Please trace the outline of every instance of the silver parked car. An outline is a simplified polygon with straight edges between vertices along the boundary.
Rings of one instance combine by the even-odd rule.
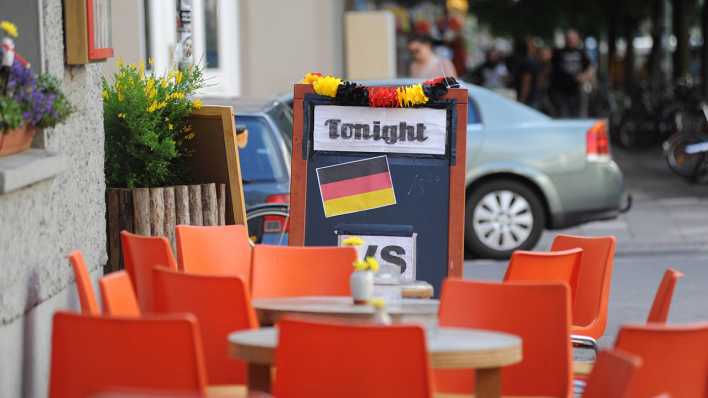
[[[467,152],[465,241],[467,249],[478,256],[488,258],[508,258],[514,250],[534,248],[544,229],[561,229],[592,221],[614,218],[619,214],[624,193],[622,172],[610,156],[606,121],[592,119],[555,120],[531,108],[475,85],[462,83],[469,93]],[[411,79],[361,82],[367,85],[405,85],[419,82]],[[280,97],[281,102],[292,103],[292,96]]]

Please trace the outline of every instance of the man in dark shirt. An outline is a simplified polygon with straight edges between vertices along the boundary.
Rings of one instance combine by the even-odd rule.
[[[525,38],[524,46],[519,48],[519,56],[522,60],[519,66],[514,80],[518,101],[535,108],[539,109],[539,76],[541,67],[537,59],[538,55],[538,48],[533,37]]]
[[[565,36],[565,47],[560,49],[555,50],[551,60],[551,72],[550,93],[552,101],[558,116],[563,117],[578,117],[580,114],[581,96],[581,85],[585,82],[590,80],[592,76],[592,68],[588,56],[580,47],[580,38],[577,32],[573,30],[569,30]]]

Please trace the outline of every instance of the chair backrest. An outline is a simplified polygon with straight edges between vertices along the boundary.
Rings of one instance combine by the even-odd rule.
[[[666,323],[667,321],[675,287],[679,279],[685,275],[681,272],[671,268],[668,268],[665,272],[656,292],[650,311],[648,315],[647,322],[660,323]]]
[[[217,275],[238,276],[248,284],[250,279],[252,248],[246,226],[240,225],[212,226],[199,226],[177,225],[176,230],[176,237],[179,266],[181,270],[191,273]]]
[[[59,312],[53,318],[49,398],[78,398],[89,397],[100,392],[121,389],[205,393],[206,373],[196,320],[188,315],[177,317],[129,318],[101,317]]]
[[[210,384],[244,384],[246,380],[246,369],[244,363],[229,357],[227,335],[238,330],[258,328],[255,312],[251,306],[249,296],[244,283],[240,278],[227,276],[190,274],[158,267],[153,271],[155,312],[160,313],[192,313],[197,319],[201,329]]]
[[[587,380],[586,387],[582,396],[584,398],[629,398],[629,390],[632,382],[642,362],[640,358],[634,355],[618,350],[605,350],[598,353],[593,369]]]
[[[623,326],[620,330],[616,340],[615,347],[638,356],[642,359],[642,364],[630,389],[629,397],[652,397],[666,392],[670,397],[708,397],[708,323],[678,326],[656,324]]]
[[[424,330],[420,326],[408,325],[396,325],[390,326],[319,323],[286,319],[279,323],[279,339],[276,355],[277,376],[275,382],[274,396],[320,398],[330,397],[347,398],[413,398],[432,397],[432,390]]]
[[[577,288],[578,271],[583,251],[580,247],[567,250],[550,252],[516,251],[513,253],[504,277],[505,282],[515,281],[542,282],[564,282],[569,286],[571,295],[571,306],[574,301],[576,286]]]
[[[74,272],[77,289],[82,313],[88,315],[99,315],[100,311],[94,290],[93,289],[90,276],[86,264],[80,251],[77,250],[70,253],[68,257]]]
[[[169,243],[166,238],[162,237],[143,236],[130,233],[126,231],[121,231],[121,241],[124,258],[125,268],[129,275],[134,287],[142,313],[153,312],[152,269],[157,266],[162,266],[172,269],[178,269]]]
[[[353,269],[352,265],[356,258],[356,250],[351,247],[295,247],[259,245],[254,247],[251,290],[253,298],[297,296],[329,296],[338,295],[343,296],[350,295],[349,279]]]
[[[570,295],[566,284],[555,282],[518,282],[498,283],[453,279],[447,279],[443,285],[439,313],[439,326],[487,329],[510,333],[521,337],[523,341],[523,359],[522,363],[502,368],[502,395],[516,395],[568,397],[572,387],[572,353],[570,337]],[[438,391],[449,393],[462,393],[469,394],[474,391],[474,377],[471,371],[463,370],[435,371]]]
[[[104,311],[105,314],[111,316],[124,316],[128,317],[141,315],[134,288],[127,272],[123,271],[118,271],[107,275],[99,280],[99,284]]]
[[[607,313],[616,244],[616,238],[611,236],[586,237],[560,234],[555,236],[551,247],[551,251],[562,251],[580,247],[583,251],[577,273],[577,282],[575,292],[575,298],[572,309],[573,319],[573,325],[584,326],[590,330],[584,330],[596,339],[603,335],[607,324]]]

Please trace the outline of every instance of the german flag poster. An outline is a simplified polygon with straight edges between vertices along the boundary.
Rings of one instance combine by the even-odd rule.
[[[322,167],[316,169],[324,209],[325,217],[330,217],[369,210],[396,204],[396,198],[389,169],[388,159],[385,155],[371,158]]]

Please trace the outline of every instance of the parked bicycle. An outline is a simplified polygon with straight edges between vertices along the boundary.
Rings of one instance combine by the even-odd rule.
[[[664,144],[664,152],[667,163],[672,171],[678,175],[687,179],[690,181],[700,183],[708,182],[708,105],[704,101],[701,106],[702,119],[695,119],[691,117],[681,126],[682,128],[668,139]]]

